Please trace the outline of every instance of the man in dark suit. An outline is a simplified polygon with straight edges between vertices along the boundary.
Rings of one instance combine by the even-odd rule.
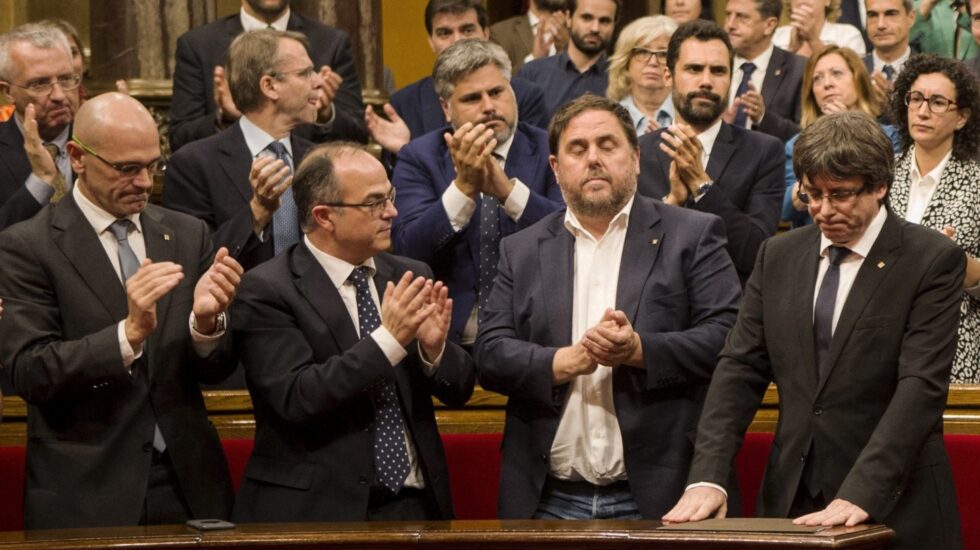
[[[197,381],[217,381],[235,364],[224,360],[231,341],[223,336],[224,312],[233,297],[242,269],[222,248],[215,257],[206,223],[147,204],[154,174],[163,166],[156,123],[146,108],[127,95],[115,93],[94,97],[80,108],[68,150],[77,182],[71,193],[31,219],[7,229],[0,240],[0,289],[7,311],[0,323],[0,361],[9,369],[17,392],[28,402],[28,439],[26,460],[25,525],[26,529],[67,528],[185,522],[189,518],[228,518],[232,502],[232,487],[219,438],[209,422]]]
[[[370,109],[365,110],[365,121],[371,135],[388,153],[397,154],[410,140],[444,127],[447,121],[431,76],[427,76],[401,89],[391,96],[391,102],[383,107],[388,119],[383,118]],[[425,12],[425,23],[430,46],[437,57],[448,47],[460,40],[469,39],[489,40],[489,32],[487,14],[482,0],[429,0]],[[508,77],[515,94],[520,121],[545,129],[548,123],[543,90],[533,82],[519,78],[511,77],[508,69]]]
[[[565,11],[567,4],[565,0],[530,0],[527,13],[511,17],[491,25],[491,39],[503,47],[511,61],[514,71],[518,71],[527,62],[556,54],[566,48],[569,39]]]
[[[895,80],[912,53],[909,38],[911,29],[917,17],[913,0],[866,0],[868,35],[873,48],[863,59],[872,81],[874,95],[878,104],[884,106],[888,104]],[[892,118],[886,113],[882,113],[882,123],[888,123]]]
[[[864,113],[826,115],[802,132],[795,149],[794,165],[815,224],[768,241],[761,249],[734,327],[719,358],[698,430],[697,450],[688,481],[708,486],[691,487],[665,520],[685,521],[725,514],[725,480],[743,436],[770,382],[777,383],[781,412],[758,504],[759,516],[796,517],[796,523],[810,525],[853,525],[867,521],[886,524],[897,532],[892,549],[962,549],[955,492],[943,439],[942,420],[955,348],[965,264],[963,251],[941,234],[903,221],[884,206],[895,166],[891,144],[876,122]]]
[[[227,50],[234,38],[245,31],[270,28],[297,32],[307,36],[310,54],[323,81],[316,125],[306,125],[299,132],[308,140],[319,142],[331,139],[367,140],[367,132],[364,126],[360,84],[351,51],[350,40],[345,32],[325,25],[290,10],[290,0],[242,0],[242,11],[189,31],[178,38],[173,79],[173,91],[169,139],[172,152],[176,151],[187,143],[210,136],[234,123],[242,113],[229,90],[225,67]]]
[[[477,348],[478,372],[482,387],[508,395],[498,510],[501,518],[627,519],[660,517],[684,490],[685,475],[693,452],[693,434],[718,352],[735,318],[740,292],[739,280],[724,247],[724,228],[717,217],[675,208],[635,194],[639,157],[636,133],[629,113],[620,104],[590,94],[559,109],[550,131],[551,161],[569,208],[555,213],[501,243],[499,275],[482,316]]]
[[[229,47],[228,80],[232,95],[243,114],[234,125],[218,134],[188,145],[173,155],[166,173],[163,194],[163,205],[207,221],[214,231],[215,245],[228,247],[232,255],[248,270],[299,241],[300,233],[289,176],[311,144],[292,132],[298,125],[316,118],[315,98],[324,84],[316,72],[304,46],[305,36],[288,31],[260,30],[241,34]]]
[[[799,132],[801,89],[806,59],[774,46],[772,36],[779,23],[782,12],[782,0],[732,0],[727,3],[725,28],[735,52],[729,96],[730,108],[725,121],[741,128],[750,128],[775,136],[784,142]]]
[[[668,203],[718,215],[724,221],[728,239],[727,249],[743,282],[751,271],[757,250],[764,239],[774,234],[777,228],[784,191],[783,172],[783,144],[774,137],[730,125],[722,120],[729,88],[733,50],[724,31],[712,22],[696,20],[680,26],[669,41],[667,63],[673,82],[672,96],[678,123],[640,138],[641,168],[638,185],[639,193]]]
[[[435,62],[435,85],[440,94],[445,118],[453,125],[425,135],[403,148],[392,180],[398,191],[397,205],[402,215],[393,222],[395,252],[429,263],[438,279],[445,282],[454,301],[453,321],[449,338],[468,346],[475,340],[478,309],[488,296],[496,268],[499,239],[528,226],[561,206],[561,194],[547,160],[547,133],[517,120],[515,97],[506,77],[509,61],[499,44],[467,39],[447,48]]]
[[[0,69],[0,90],[7,102],[15,107],[14,116],[0,124],[0,230],[34,215],[48,202],[60,200],[68,191],[72,182],[71,168],[65,149],[72,121],[79,104],[78,88],[81,76],[74,73],[70,48],[64,34],[54,26],[26,24],[11,29],[0,36],[0,48],[3,52],[4,62]]]
[[[422,263],[388,254],[395,193],[380,162],[358,145],[324,144],[305,159],[296,176],[295,190],[306,237],[286,253],[247,273],[232,315],[236,347],[240,351],[255,411],[256,429],[255,446],[237,499],[234,518],[246,522],[345,521],[451,519],[453,515],[447,467],[433,412],[432,395],[451,406],[463,406],[471,395],[475,377],[471,357],[446,339],[453,304],[444,285],[429,279],[431,271]]]

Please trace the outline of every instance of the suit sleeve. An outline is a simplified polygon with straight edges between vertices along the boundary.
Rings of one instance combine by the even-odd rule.
[[[773,375],[765,339],[765,329],[763,319],[762,284],[764,280],[766,245],[762,244],[754,269],[747,282],[735,325],[728,335],[710,384],[699,423],[695,452],[688,479],[688,483],[711,482],[723,486],[728,485],[734,458],[740,447],[746,430],[751,422]]]
[[[187,143],[210,136],[217,132],[213,99],[209,95],[211,88],[204,79],[213,79],[213,67],[204,67],[200,58],[183,35],[177,41],[173,82],[173,94],[170,112],[170,124],[169,139],[171,151],[176,151]]]
[[[519,299],[514,294],[513,247],[508,245],[513,239],[506,239],[502,242],[497,275],[488,301],[482,312],[476,344],[475,353],[479,379],[482,387],[511,397],[535,402],[548,406],[553,406],[552,362],[558,347],[546,347],[531,342],[527,334],[521,334],[518,330],[514,302]]]
[[[102,329],[77,339],[68,340],[62,327],[64,322],[58,302],[58,289],[54,287],[36,248],[19,232],[6,231],[0,243],[0,293],[4,298],[4,314],[0,322],[0,360],[9,370],[13,386],[27,402],[40,404],[72,392],[83,391],[107,383],[131,384],[131,377],[124,367],[117,332],[119,323],[111,323]]]
[[[955,351],[960,311],[959,306],[963,296],[962,283],[965,270],[965,256],[959,247],[949,247],[936,256],[922,280],[907,321],[898,362],[898,382],[888,406],[867,443],[841,485],[837,497],[850,501],[868,512],[872,518],[885,518],[895,505],[928,437],[941,425],[947,398],[949,379]]]
[[[760,124],[752,126],[754,129],[778,138],[784,142],[801,131],[799,123],[791,119],[787,119],[780,114],[773,111],[766,111]],[[799,120],[799,103],[796,101],[796,119]]]
[[[434,176],[415,148],[407,147],[402,149],[392,180],[397,191],[396,206],[399,213],[393,223],[394,248],[397,253],[422,261],[431,262],[432,258],[450,242],[452,238],[456,235],[441,200],[442,194],[437,188]]]
[[[168,164],[163,189],[163,206],[184,213],[205,221],[214,232],[213,239],[214,248],[227,247],[231,255],[237,258],[262,244],[254,233],[252,212],[248,202],[244,203],[233,216],[219,224],[215,214],[216,210],[215,200],[220,200],[220,197],[213,197],[210,191],[212,188],[209,174],[204,165],[211,160],[204,160],[201,154],[191,156],[188,149],[175,155]]]
[[[520,121],[547,131],[549,120],[547,109],[544,98],[544,92],[536,83],[522,79],[518,79],[521,80],[522,93],[518,100],[518,109]]]
[[[670,387],[680,384],[705,384],[710,381],[715,368],[718,353],[724,343],[725,337],[735,321],[741,292],[740,282],[725,248],[724,230],[720,219],[712,218],[703,228],[689,265],[684,266],[690,319],[689,327],[683,330],[664,332],[646,332],[636,327],[642,341],[647,389]]]
[[[779,140],[766,138],[764,150],[760,151],[744,151],[743,154],[757,154],[759,159],[754,177],[750,179],[754,184],[743,204],[736,204],[731,201],[728,195],[718,189],[711,189],[695,204],[694,209],[715,214],[724,219],[728,241],[728,250],[738,272],[744,280],[751,272],[756,255],[762,242],[777,231],[784,191],[782,164],[784,157]]]

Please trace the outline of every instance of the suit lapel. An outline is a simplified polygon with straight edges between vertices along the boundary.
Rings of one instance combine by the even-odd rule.
[[[535,172],[536,164],[527,161],[536,157],[537,153],[537,146],[533,141],[528,139],[520,125],[515,128],[514,139],[509,150],[505,165],[505,172],[508,178],[518,178],[533,190],[536,186],[536,182],[540,179]]]
[[[901,223],[893,213],[889,212],[881,231],[878,237],[861,266],[845,302],[834,333],[828,358],[830,366],[826,378],[820,381],[817,390],[819,394],[836,367],[836,363],[854,328],[855,324],[880,285],[897,261],[902,246]]]
[[[564,346],[571,342],[572,307],[574,288],[574,241],[572,235],[563,227],[564,216],[554,216],[550,228],[551,235],[540,240],[539,245],[539,279],[542,283],[549,325],[552,331],[553,345]]]
[[[249,174],[252,162],[251,155],[240,127],[237,123],[235,126],[225,131],[222,135],[223,139],[219,147],[220,156],[217,160],[231,183],[238,191],[246,202],[250,201],[252,197],[252,191],[249,179]]]
[[[724,172],[735,151],[734,138],[732,127],[726,123],[723,122],[710,154],[706,171],[711,179],[717,182],[721,179]]]
[[[109,317],[115,321],[124,319],[128,313],[127,300],[124,289],[95,231],[76,204],[73,196],[69,193],[62,201],[53,207],[52,222],[55,243],[75,269],[100,303],[104,306]]]
[[[290,250],[290,262],[296,287],[329,329],[335,340],[338,349],[347,350],[358,342],[357,331],[344,303],[329,277],[304,244],[301,243]]]
[[[769,62],[769,66],[763,80],[761,94],[764,99],[765,108],[770,108],[771,102],[777,96],[776,92],[783,80],[784,66],[786,55],[779,48],[774,48]]]
[[[616,298],[616,308],[626,314],[631,323],[635,323],[642,291],[646,286],[647,279],[653,271],[660,249],[660,244],[665,236],[659,222],[661,218],[655,203],[636,194],[630,213],[618,279]]]
[[[172,228],[166,225],[162,219],[159,211],[148,207],[140,216],[146,253],[146,257],[151,259],[155,262],[177,262],[176,251],[176,242],[177,236]],[[158,302],[156,309],[158,318],[157,323],[158,327],[166,326],[167,316],[169,312],[169,307],[174,291],[166,293]],[[191,275],[185,272],[185,278]]]

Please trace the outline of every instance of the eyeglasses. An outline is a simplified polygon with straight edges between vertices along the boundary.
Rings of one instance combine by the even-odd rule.
[[[911,91],[906,93],[905,98],[905,104],[912,109],[919,109],[923,101],[927,102],[930,111],[937,114],[944,113],[957,108],[955,102],[940,95],[934,95],[926,97],[923,93]]]
[[[396,190],[393,186],[388,194],[374,200],[362,203],[322,203],[326,206],[337,207],[345,207],[364,208],[368,209],[371,215],[378,216],[385,210],[389,202],[394,203],[396,195]]]
[[[851,203],[855,197],[863,193],[867,190],[867,185],[855,190],[838,190],[825,194],[813,188],[808,189],[801,185],[797,192],[797,196],[803,204],[814,205],[820,204],[826,199],[829,203],[834,206]]]
[[[312,65],[305,68],[297,70],[289,71],[274,71],[270,74],[275,78],[279,78],[294,74],[308,80],[312,78],[317,72]]]
[[[102,157],[75,136],[71,140],[79,146],[82,150],[98,159],[118,172],[125,178],[134,178],[140,174],[144,169],[151,175],[162,175],[166,172],[167,159],[162,156],[146,164],[138,163],[113,163]]]
[[[53,78],[42,80],[29,81],[26,85],[20,85],[9,82],[7,83],[11,85],[26,90],[33,95],[42,96],[49,94],[57,83],[63,91],[68,91],[76,89],[81,84],[81,76],[76,74],[67,74]]]
[[[646,48],[638,47],[631,50],[631,57],[644,64],[648,63],[651,58],[655,56],[657,61],[662,64],[666,62],[667,54],[667,50],[650,50]]]

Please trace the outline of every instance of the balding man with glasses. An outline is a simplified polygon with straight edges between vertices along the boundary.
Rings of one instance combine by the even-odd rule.
[[[69,44],[64,34],[57,27],[40,24],[25,24],[11,29],[0,36],[0,90],[7,102],[15,107],[15,115],[0,125],[0,229],[31,217],[46,204],[60,200],[70,188],[72,180],[71,167],[65,150],[74,116],[79,104],[79,85],[82,77],[74,72]]]

